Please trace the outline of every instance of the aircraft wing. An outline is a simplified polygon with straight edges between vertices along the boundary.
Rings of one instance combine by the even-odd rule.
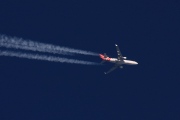
[[[117,44],[115,44],[117,52],[118,58],[119,60],[123,58],[123,57],[119,48]]]
[[[107,74],[111,72],[116,69],[118,68],[116,67],[120,66],[116,64],[108,71],[104,73]]]

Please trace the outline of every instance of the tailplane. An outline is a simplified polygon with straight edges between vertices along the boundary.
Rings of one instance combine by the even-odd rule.
[[[104,53],[103,56],[103,58],[107,58],[108,57],[106,53]],[[102,64],[106,62],[105,60],[102,60],[100,64]]]

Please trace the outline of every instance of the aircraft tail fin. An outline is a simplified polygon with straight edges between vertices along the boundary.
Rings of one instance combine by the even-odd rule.
[[[104,58],[107,58],[108,57],[106,53],[104,53]]]
[[[102,64],[106,62],[104,59],[108,57],[105,52],[103,55],[103,58],[101,59],[103,59],[100,64]],[[101,57],[101,56],[100,55],[100,57]]]

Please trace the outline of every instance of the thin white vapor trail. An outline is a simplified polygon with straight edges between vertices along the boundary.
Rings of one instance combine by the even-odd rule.
[[[29,40],[25,40],[21,38],[14,37],[10,37],[5,35],[0,35],[0,46],[2,47],[18,49],[29,50],[43,52],[47,52],[57,54],[70,54],[74,53],[75,54],[79,54],[88,55],[97,56],[98,54],[93,52],[82,50],[70,48],[58,46],[56,45],[48,44],[37,42],[36,42]]]
[[[26,46],[21,45],[17,44],[8,43],[6,42],[1,42],[0,40],[0,47],[12,48],[16,49],[29,50],[33,51],[44,52],[56,54],[69,55],[73,55],[67,52],[65,52],[59,51],[58,53],[55,51],[50,50],[36,47]]]
[[[54,62],[67,63],[75,64],[90,65],[98,65],[97,63],[86,61],[79,60],[73,59],[63,58],[51,56],[43,55],[36,54],[24,53],[20,52],[8,51],[0,51],[0,56],[7,56],[12,57],[25,58],[30,59],[41,60]]]

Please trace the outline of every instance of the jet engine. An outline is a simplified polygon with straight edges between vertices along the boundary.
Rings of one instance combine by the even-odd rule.
[[[123,59],[127,59],[127,57],[123,57]]]

